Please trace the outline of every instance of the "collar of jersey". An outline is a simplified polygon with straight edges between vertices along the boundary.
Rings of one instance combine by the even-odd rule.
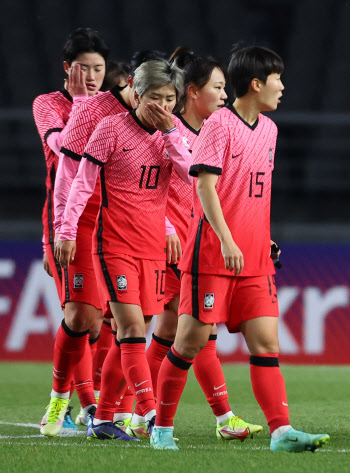
[[[253,125],[251,125],[242,118],[231,104],[228,104],[227,107],[230,111],[234,114],[248,127],[252,130],[256,130],[254,129],[258,126],[259,120],[259,118],[255,121]]]
[[[158,130],[156,129],[152,129],[147,127],[143,124],[142,123],[139,119],[136,114],[136,110],[131,110],[130,113],[133,118],[138,125],[148,133],[151,135],[155,133]]]
[[[197,135],[199,135],[201,129],[197,130],[196,130],[189,125],[183,117],[180,112],[176,112],[175,115],[176,117],[180,119],[180,120],[184,125],[187,128],[193,133]]]
[[[71,102],[73,102],[73,100],[71,96],[67,90],[65,89],[60,90],[60,92]]]
[[[120,93],[126,86],[124,87],[120,87],[119,85],[115,85],[110,91],[114,96],[123,106],[125,108],[128,110],[132,110],[132,107],[131,107],[125,102]]]

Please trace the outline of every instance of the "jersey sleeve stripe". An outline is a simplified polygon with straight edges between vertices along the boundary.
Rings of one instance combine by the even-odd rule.
[[[54,132],[60,132],[64,129],[62,128],[54,128],[50,129],[45,133],[44,137],[44,141],[47,145],[47,139],[50,134]]]
[[[198,171],[202,171],[203,170],[213,174],[220,175],[222,174],[222,169],[217,167],[207,165],[203,164],[195,164],[197,165],[193,165],[190,167],[189,174],[194,177],[198,177]]]
[[[102,162],[96,159],[87,153],[84,153],[83,156],[85,158],[89,161],[93,163],[102,167],[103,167],[105,163]]]
[[[65,155],[76,161],[81,161],[82,156],[67,149],[68,148],[61,147],[61,149],[60,151]]]

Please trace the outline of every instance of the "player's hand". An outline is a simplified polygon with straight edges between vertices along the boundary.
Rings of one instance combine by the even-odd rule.
[[[65,82],[66,89],[73,98],[76,95],[88,95],[88,90],[86,84],[86,72],[84,72],[79,64],[75,64],[70,67],[68,73],[68,77]]]
[[[166,108],[161,107],[160,105],[154,102],[146,103],[147,116],[149,121],[155,128],[159,130],[164,133],[175,127],[173,116],[171,112]]]
[[[55,248],[55,256],[62,268],[67,268],[74,260],[75,255],[76,251],[76,241],[74,240],[67,240],[65,241],[57,241]]]
[[[281,251],[278,245],[274,241],[270,240],[270,258],[272,254],[272,247],[274,244],[276,248],[278,248],[277,256],[279,257],[281,253]],[[276,254],[275,252],[274,254]]]
[[[177,261],[181,259],[182,255],[182,250],[180,240],[176,233],[175,234],[167,235],[166,238],[167,261],[168,264],[176,264]]]
[[[223,240],[221,243],[221,250],[224,260],[225,264],[225,268],[231,271],[235,270],[235,274],[236,276],[242,273],[244,266],[244,260],[242,252],[239,248],[235,243],[232,238],[228,240]]]
[[[48,261],[46,252],[44,252],[43,257],[43,266],[45,270],[49,276],[53,277],[53,275],[50,267]]]

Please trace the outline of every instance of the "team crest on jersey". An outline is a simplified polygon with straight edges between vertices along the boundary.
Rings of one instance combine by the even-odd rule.
[[[212,309],[213,307],[215,298],[214,293],[205,293],[204,302],[204,309]]]
[[[184,146],[188,147],[189,149],[190,147],[190,145],[187,138],[185,137],[182,138]]]
[[[271,147],[269,150],[269,164],[271,167],[272,163],[273,154],[273,150]]]
[[[120,275],[118,276],[117,277],[117,287],[119,291],[127,290],[127,279],[125,275]]]
[[[83,289],[84,283],[84,275],[80,273],[76,273],[75,272],[73,281],[74,287],[74,289]]]

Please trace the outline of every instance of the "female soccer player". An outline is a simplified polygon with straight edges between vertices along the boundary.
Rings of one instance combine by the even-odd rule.
[[[163,293],[165,269],[165,210],[169,183],[173,166],[186,182],[191,182],[188,172],[191,156],[183,144],[183,139],[174,125],[174,119],[171,112],[183,87],[182,71],[164,60],[144,62],[135,72],[134,83],[137,110],[104,118],[92,135],[86,148],[68,199],[60,232],[57,252],[61,265],[68,266],[73,259],[78,245],[75,241],[79,218],[95,186],[100,170],[102,203],[96,223],[93,242],[94,261],[103,300],[109,304],[118,327],[122,371],[118,380],[115,375],[111,381],[119,391],[124,383],[124,375],[139,404],[151,433],[155,416],[155,403],[150,372],[145,354],[145,329],[144,316],[162,312],[164,297]],[[88,437],[131,439],[112,423],[113,413],[101,413],[98,406],[94,422],[88,432]]]
[[[182,133],[186,138],[188,146],[192,148],[206,118],[216,111],[224,107],[227,96],[225,92],[225,76],[222,65],[212,57],[198,57],[186,48],[180,47],[171,55],[171,60],[184,71],[184,92],[181,96],[176,106],[177,116],[181,121],[180,125]],[[214,325],[206,346],[195,360],[193,365],[195,374],[217,419],[217,426],[216,433],[218,438],[233,439],[244,439],[247,435],[256,433],[262,430],[261,426],[246,423],[240,418],[232,413],[228,401],[228,395],[224,376],[216,352],[217,327]],[[172,345],[176,334],[180,288],[180,272],[175,264],[167,265],[165,288],[165,311],[158,316],[151,344],[146,354],[150,367],[154,392],[157,396],[157,380],[160,364]],[[176,233],[180,237],[181,245],[184,249],[192,207],[192,186],[185,183],[178,177],[177,173],[173,171],[170,183],[166,213],[170,221],[175,227]],[[132,422],[127,431],[129,435],[133,434],[139,438],[146,437],[145,428],[137,404]]]
[[[68,76],[65,82],[65,89],[61,91],[43,95],[36,98],[33,105],[34,118],[43,143],[47,172],[46,184],[47,194],[43,212],[44,241],[44,267],[49,274],[54,277],[60,300],[64,307],[66,288],[62,283],[62,272],[59,264],[53,255],[55,233],[53,228],[54,214],[53,208],[54,188],[58,161],[58,157],[64,136],[80,104],[88,98],[97,94],[103,82],[105,71],[105,61],[110,51],[99,33],[88,28],[79,28],[68,37],[63,50],[63,66]],[[46,435],[55,435],[55,427],[52,431],[51,419],[52,421],[51,411],[56,412],[57,402],[51,403],[42,421],[41,431]],[[74,372],[77,384],[86,384],[86,368],[82,365],[77,365]],[[79,302],[65,306],[65,313],[79,309]],[[54,370],[54,379],[59,376]],[[91,378],[92,373],[88,372],[87,377]],[[62,423],[60,418],[60,428]]]
[[[276,125],[260,112],[276,110],[284,88],[280,78],[284,68],[281,58],[270,50],[256,46],[237,49],[232,56],[229,67],[229,75],[236,98],[233,105],[214,112],[205,124],[193,148],[193,162],[190,173],[198,178],[195,184],[194,207],[185,249],[180,265],[182,271],[178,329],[173,347],[161,366],[158,382],[158,407],[156,424],[151,437],[151,445],[156,449],[179,450],[173,439],[173,420],[187,377],[188,370],[194,359],[206,344],[214,323],[225,322],[230,332],[242,332],[250,352],[251,380],[254,394],[265,415],[271,431],[271,449],[292,452],[317,449],[329,440],[328,434],[313,435],[294,430],[289,423],[288,405],[284,382],[278,363],[278,304],[273,275],[274,270],[270,252],[270,214],[271,182],[277,133]]]

